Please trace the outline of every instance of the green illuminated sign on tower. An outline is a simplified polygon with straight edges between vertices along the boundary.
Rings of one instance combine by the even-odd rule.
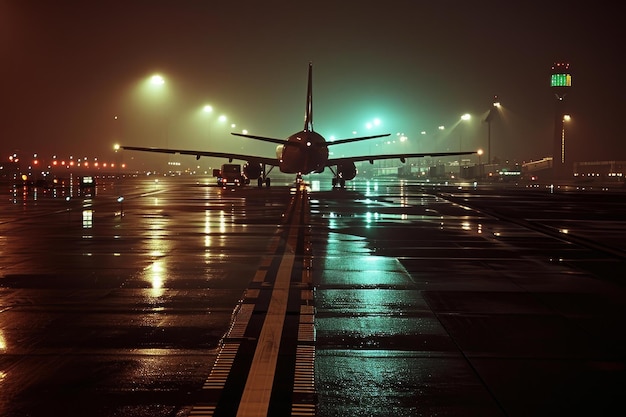
[[[560,73],[556,74],[552,74],[551,77],[551,87],[571,87],[571,82],[572,78],[570,74]]]

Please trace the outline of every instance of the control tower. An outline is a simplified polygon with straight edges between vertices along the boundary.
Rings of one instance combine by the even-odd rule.
[[[553,166],[553,176],[555,179],[562,178],[568,178],[571,174],[569,171],[566,158],[565,127],[565,121],[570,119],[566,111],[566,96],[572,84],[572,77],[569,68],[569,63],[563,62],[553,63],[551,70],[551,78],[550,85],[555,95],[556,102],[555,105],[555,111],[552,160]]]

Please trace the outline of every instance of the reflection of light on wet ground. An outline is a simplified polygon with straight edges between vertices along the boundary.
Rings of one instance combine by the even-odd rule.
[[[351,236],[340,233],[331,232],[328,236],[327,245],[327,254],[348,253],[356,253],[363,254],[361,253],[369,254],[371,251],[365,238],[355,236]]]
[[[163,295],[166,269],[163,262],[160,260],[156,260],[153,264],[146,268],[145,273],[145,279],[151,286],[151,296],[156,297]]]
[[[87,209],[82,211],[82,227],[85,229],[89,229],[93,227],[93,210],[89,209]]]
[[[219,229],[220,233],[224,233],[226,230],[226,215],[224,211],[222,210],[220,211],[219,222]]]
[[[82,222],[82,229],[89,229],[93,228],[93,211],[91,208],[93,203],[91,199],[86,199],[83,201]],[[83,238],[92,238],[92,236],[85,236],[84,234]]]
[[[314,199],[310,199],[309,202],[310,206],[310,210],[311,214],[318,214],[320,213],[319,209],[315,209],[312,207],[319,207],[319,200]]]
[[[204,233],[209,234],[207,233],[211,233],[211,211],[209,210],[205,210],[204,225]]]
[[[156,348],[143,348],[139,349],[133,349],[133,353],[148,356],[160,356],[158,357],[169,355],[172,353],[172,349]]]
[[[7,348],[6,341],[4,337],[4,335],[1,330],[0,333],[0,353],[5,353],[5,352]]]
[[[372,213],[373,212],[369,212],[365,213],[365,219],[366,227],[370,227],[372,222],[374,222],[380,219],[380,214],[376,212]]]
[[[336,213],[331,213],[333,212],[329,213],[329,218],[328,225],[331,230],[337,228],[337,224],[336,217],[337,217]]]
[[[205,263],[210,263],[210,259],[212,255],[210,250],[212,246],[211,231],[211,210],[205,210],[204,225],[204,232],[205,234],[204,239],[205,255],[204,253],[205,259]]]
[[[330,212],[324,216],[328,221],[328,225],[330,229],[334,229],[338,228],[338,220],[344,220],[340,218],[349,217],[353,219],[362,219],[366,227],[372,226],[373,224],[386,222],[391,223],[400,221],[404,222],[415,221],[431,221],[435,215],[438,219],[442,219],[444,217],[433,211],[427,214],[385,213],[368,211],[360,214],[352,214],[347,217],[335,212]],[[440,226],[442,230],[445,226],[444,222],[440,222]]]
[[[397,259],[378,256],[347,256],[347,252],[340,253],[330,252],[334,244],[329,242],[323,270],[322,285],[316,294],[317,315],[316,320],[317,335],[323,343],[330,342],[316,351],[316,384],[319,397],[319,415],[327,416],[350,415],[419,415],[417,410],[398,405],[395,401],[407,402],[416,395],[416,388],[428,384],[432,369],[423,369],[420,362],[430,363],[403,346],[411,346],[418,337],[427,341],[432,337],[438,339],[446,333],[436,318],[428,313],[429,308],[417,289],[411,289],[411,279]]]
[[[374,182],[366,181],[365,188],[365,194],[366,196],[370,196],[378,192],[378,182]]]
[[[165,233],[165,230],[167,226],[168,219],[162,218],[151,218],[148,226],[147,233],[148,240],[147,245],[148,252],[151,257],[163,257],[169,252],[170,240]]]
[[[165,231],[168,226],[169,220],[167,216],[161,215],[161,217],[150,218],[147,229],[148,242],[147,243],[149,256],[152,258],[162,258],[168,255],[171,242]],[[164,259],[155,259],[153,263],[144,270],[143,280],[149,283],[151,288],[150,293],[151,297],[159,297],[163,295],[166,278],[167,268]],[[154,199],[155,204],[159,205],[158,198]]]
[[[204,223],[204,247],[208,249],[209,248],[211,247],[211,235],[210,237],[211,229],[211,211],[209,210],[205,210]]]

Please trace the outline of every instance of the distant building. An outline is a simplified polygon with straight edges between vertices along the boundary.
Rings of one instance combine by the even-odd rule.
[[[553,157],[546,157],[539,160],[526,162],[522,164],[521,171],[523,178],[530,180],[536,180],[540,178],[553,178]]]
[[[625,182],[626,166],[626,161],[589,161],[587,162],[574,162],[573,167],[573,175],[576,180],[582,180],[602,182]]]

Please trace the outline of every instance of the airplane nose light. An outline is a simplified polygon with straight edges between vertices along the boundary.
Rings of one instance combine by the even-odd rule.
[[[311,146],[311,142],[309,141],[307,141],[306,146],[309,147]]]

